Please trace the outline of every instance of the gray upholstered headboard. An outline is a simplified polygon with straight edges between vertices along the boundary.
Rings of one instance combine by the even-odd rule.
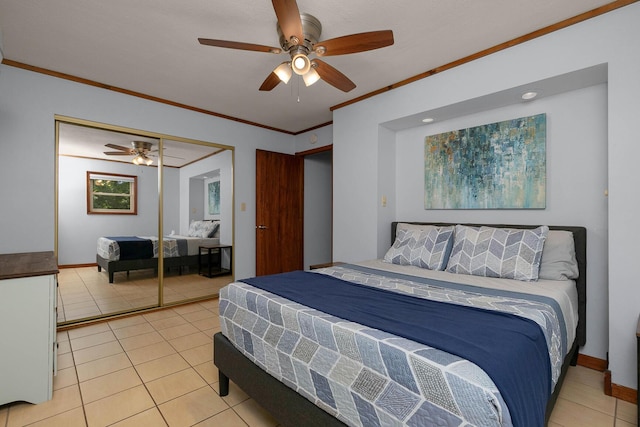
[[[587,259],[586,244],[587,246],[587,232],[585,227],[575,226],[548,226],[552,230],[564,230],[572,232],[574,239],[575,248],[579,271],[579,276],[576,280],[576,285],[578,293],[578,311],[579,319],[577,327],[577,341],[579,346],[584,346],[586,342],[586,287],[587,279],[586,275]],[[461,224],[471,226],[487,226],[501,228],[514,228],[533,229],[540,225],[516,225],[494,224]],[[456,223],[426,222],[400,221],[401,223],[447,226],[456,225]],[[395,239],[397,226],[399,222],[392,222],[391,231],[391,242],[393,243]]]

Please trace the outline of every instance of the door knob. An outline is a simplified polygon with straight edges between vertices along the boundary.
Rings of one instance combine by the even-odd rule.
[[[258,229],[268,229],[268,227],[264,225],[259,225],[255,227]]]

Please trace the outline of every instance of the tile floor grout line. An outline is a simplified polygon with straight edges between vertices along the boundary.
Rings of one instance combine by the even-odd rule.
[[[165,295],[167,291],[177,295],[175,299],[165,300],[166,304],[188,300],[192,298],[204,298],[208,299],[216,297],[219,288],[230,282],[232,275],[222,276],[213,281],[209,280],[203,281],[201,276],[195,274],[191,275],[185,275],[173,276],[169,275],[165,284]],[[100,313],[95,315],[108,315],[112,312],[105,313],[104,309],[100,308],[94,295],[94,287],[104,283],[107,277],[106,273],[96,273],[95,266],[74,268],[72,273],[69,272],[65,274],[74,274],[74,277],[78,277],[85,293],[88,293]],[[142,277],[132,279],[125,283],[132,286],[127,288],[127,292],[123,292],[124,288],[115,290],[117,297],[127,301],[131,306],[129,295],[131,291],[142,298],[147,298],[148,292],[143,289],[136,291],[136,288],[146,286],[148,280],[157,280],[157,277]],[[77,318],[68,319],[68,314],[64,307],[64,299],[62,303],[64,315],[64,321],[80,320],[88,315],[82,315]],[[150,297],[157,297],[157,290],[155,290]],[[182,285],[187,285],[191,288],[184,290]],[[65,292],[59,289],[61,296]],[[139,308],[139,302],[133,308]],[[180,291],[173,290],[176,286]],[[191,279],[190,276],[196,276]],[[142,304],[146,306],[147,302]]]
[[[74,273],[79,277],[82,282],[85,291],[86,291],[93,302],[94,305],[102,315],[103,314],[93,294],[88,287],[85,281],[74,269]],[[65,322],[66,320],[66,310],[64,310],[64,298],[61,292],[59,292],[60,296],[62,300],[63,311],[65,312]]]
[[[613,415],[610,414],[600,409],[588,406],[583,403],[577,402],[573,400],[566,397],[562,397],[558,396],[558,398],[561,398],[567,401],[600,413],[607,416],[613,417],[614,419],[617,418],[617,408],[619,399],[611,396],[607,396],[614,399],[614,406]],[[604,395],[604,392],[598,388],[592,387],[586,384],[579,383],[580,387],[588,387],[593,390],[596,390]]]
[[[74,361],[74,366],[76,366],[76,374],[78,381],[78,389],[80,396],[84,416],[87,427],[91,427],[90,426],[88,418],[85,407],[84,398],[82,393],[82,389],[80,386],[80,380],[77,374],[77,366],[75,363],[75,356],[72,350],[72,357]],[[124,353],[126,353],[122,345],[116,337],[118,344]],[[108,396],[103,396],[102,398],[95,401],[96,402],[106,397],[112,396],[118,393],[115,393]],[[104,357],[97,359],[93,359],[96,360],[104,359]],[[109,328],[110,331],[113,332],[110,327]],[[94,403],[90,402],[86,404]],[[71,338],[68,339],[71,341]],[[114,336],[115,338],[115,333]],[[133,363],[132,366],[133,368]]]
[[[217,393],[213,387],[206,380],[184,357],[167,339],[163,336],[164,341],[167,342],[180,358],[187,364],[186,368],[179,371],[168,374],[150,381],[148,382],[150,383],[164,377],[180,372],[188,370],[193,370],[196,374],[200,378],[205,382],[205,386],[201,387],[197,390],[207,387],[211,388],[215,393]],[[155,407],[165,423],[169,427],[169,423],[162,411],[160,409],[161,404],[156,401],[156,399],[148,388],[147,383],[140,375],[136,366],[129,356],[125,350],[125,353],[135,371],[153,402]],[[192,390],[179,396],[176,396],[162,403],[163,404],[187,395],[196,390]],[[175,317],[180,317],[186,321],[178,312]],[[141,364],[149,362],[160,359],[161,358],[157,358],[146,362],[141,363]],[[124,419],[130,418],[134,416],[140,414],[138,413]],[[199,423],[205,420],[201,420],[197,422]],[[146,319],[144,320],[149,323],[151,323]],[[155,328],[152,324],[151,327],[155,329]],[[125,419],[117,421],[119,422]],[[216,415],[215,413],[212,417]],[[191,323],[187,321],[187,323]],[[111,327],[111,325],[108,326]]]
[[[126,356],[141,382],[152,401],[157,411],[160,415],[167,426],[170,426],[164,415],[160,409],[155,399],[150,391],[147,386],[147,384],[141,376],[136,367],[135,363],[131,359],[128,353],[123,349]],[[147,410],[146,408],[144,411],[134,414],[126,418],[117,421],[115,422],[120,422],[125,419],[130,418],[139,414]],[[122,344],[120,343],[120,344],[122,348]],[[111,325],[108,326],[111,327]],[[119,338],[118,341],[119,343]],[[156,360],[158,359],[153,359]]]
[[[84,400],[80,386],[80,381],[79,376],[77,370],[77,365],[75,360],[75,356],[72,349],[71,344],[71,340],[67,332],[67,336],[69,340],[69,345],[71,356],[73,363],[76,376],[78,393],[79,394],[81,406],[86,427],[90,426],[89,424],[85,408]]]

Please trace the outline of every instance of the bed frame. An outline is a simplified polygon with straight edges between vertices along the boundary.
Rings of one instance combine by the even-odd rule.
[[[314,404],[307,399],[279,381],[245,357],[222,333],[218,332],[214,336],[214,363],[219,371],[219,386],[220,396],[228,396],[230,379],[246,393],[274,416],[283,426],[316,426],[320,427],[345,426],[342,422]],[[587,233],[585,227],[565,226],[550,226],[550,230],[567,230],[573,233],[580,277],[575,281],[578,292],[578,311],[579,317],[576,338],[563,363],[562,370],[554,391],[547,404],[545,419],[547,423],[559,394],[569,365],[576,366],[579,347],[586,344],[586,253]],[[520,228],[533,229],[538,225],[463,224],[474,226],[484,225],[502,228]],[[405,222],[404,223],[445,226],[456,224],[446,223]],[[391,244],[395,239],[395,233],[398,222],[393,222],[391,228]]]
[[[109,274],[109,283],[114,283],[114,273],[119,272],[126,271],[128,276],[130,270],[131,271],[146,269],[153,269],[156,274],[158,269],[158,259],[154,258],[127,260],[121,260],[111,261],[104,258],[99,255],[95,255],[98,266],[98,273],[103,269]],[[164,267],[167,271],[173,268],[178,268],[181,275],[184,267],[193,267],[197,268],[198,264],[198,255],[189,255],[191,256],[169,257],[164,257]]]

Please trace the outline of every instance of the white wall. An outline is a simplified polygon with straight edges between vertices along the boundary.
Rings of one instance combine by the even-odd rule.
[[[637,160],[640,156],[640,146],[635,125],[640,104],[640,56],[635,54],[640,36],[640,4],[636,3],[609,13],[477,60],[360,102],[334,111],[334,259],[348,261],[375,258],[389,241],[388,216],[379,206],[380,194],[379,165],[401,163],[385,161],[388,151],[384,142],[390,137],[378,125],[395,119],[463,102],[541,80],[602,64],[608,66],[608,88],[605,111],[596,105],[590,114],[601,114],[606,124],[606,135],[601,136],[603,144],[607,144],[607,153],[598,159],[597,174],[608,171],[609,198],[604,200],[602,184],[589,174],[579,190],[581,194],[589,193],[590,202],[601,212],[608,201],[608,221],[605,213],[586,212],[552,195],[547,211],[517,216],[520,222],[563,222],[580,223],[595,215],[597,223],[608,222],[608,269],[608,281],[597,283],[598,272],[593,272],[589,285],[588,345],[580,351],[595,357],[603,357],[608,351],[613,383],[636,389],[635,329],[639,310],[640,291],[634,268],[638,252],[636,242],[640,240],[640,228],[635,226],[635,217],[640,206],[636,188],[640,178]],[[557,126],[557,117],[548,123],[556,136],[559,132],[573,140],[560,148],[582,158],[585,148],[580,137],[574,137],[582,128]],[[490,212],[457,212],[448,218],[472,221],[491,219]],[[606,229],[589,229],[589,244],[597,247],[607,240]],[[548,185],[563,186],[562,171],[555,166],[548,171]],[[601,247],[596,253],[590,248],[588,264],[604,265],[597,257],[607,253]],[[404,202],[396,205],[396,218],[416,212]],[[602,87],[579,93],[578,97],[602,99]],[[565,194],[571,199],[576,187],[564,186]],[[571,108],[591,108],[574,99]],[[608,326],[607,325],[607,303],[602,303],[608,291]],[[391,189],[387,201],[398,196]],[[402,149],[399,143],[395,155],[401,157]],[[421,190],[414,196],[421,202],[423,195]],[[557,161],[552,150],[548,161]]]
[[[163,231],[164,235],[168,235],[173,230],[177,230],[180,223],[180,213],[178,199],[179,201],[180,188],[179,169],[175,168],[164,168],[163,179]]]
[[[320,128],[305,132],[295,135],[295,152],[302,152],[333,144],[333,126],[331,125],[324,126]]]
[[[405,165],[396,161],[397,152],[404,151],[404,146],[396,144],[396,134],[388,129],[380,127],[378,131],[378,162],[377,166],[378,170],[377,187],[377,213],[378,217],[377,224],[377,235],[381,237],[377,239],[377,258],[383,257],[386,252],[392,243],[391,238],[390,223],[396,220],[398,203],[395,199],[395,189],[397,179],[396,174],[401,172]],[[389,237],[385,239],[385,235]]]
[[[187,177],[189,184],[188,209],[188,221],[185,225],[184,223],[176,229],[177,233],[175,234],[187,235],[188,225],[195,220],[203,220],[203,212],[205,200],[204,197],[204,180],[197,178],[191,178]]]
[[[0,183],[0,248],[0,253],[54,250],[54,191],[55,139],[54,114],[226,145],[235,147],[233,175],[236,208],[234,258],[236,279],[255,275],[255,152],[256,148],[293,154],[294,148],[293,136],[117,93],[0,64]],[[246,203],[246,211],[240,211],[239,203]]]

